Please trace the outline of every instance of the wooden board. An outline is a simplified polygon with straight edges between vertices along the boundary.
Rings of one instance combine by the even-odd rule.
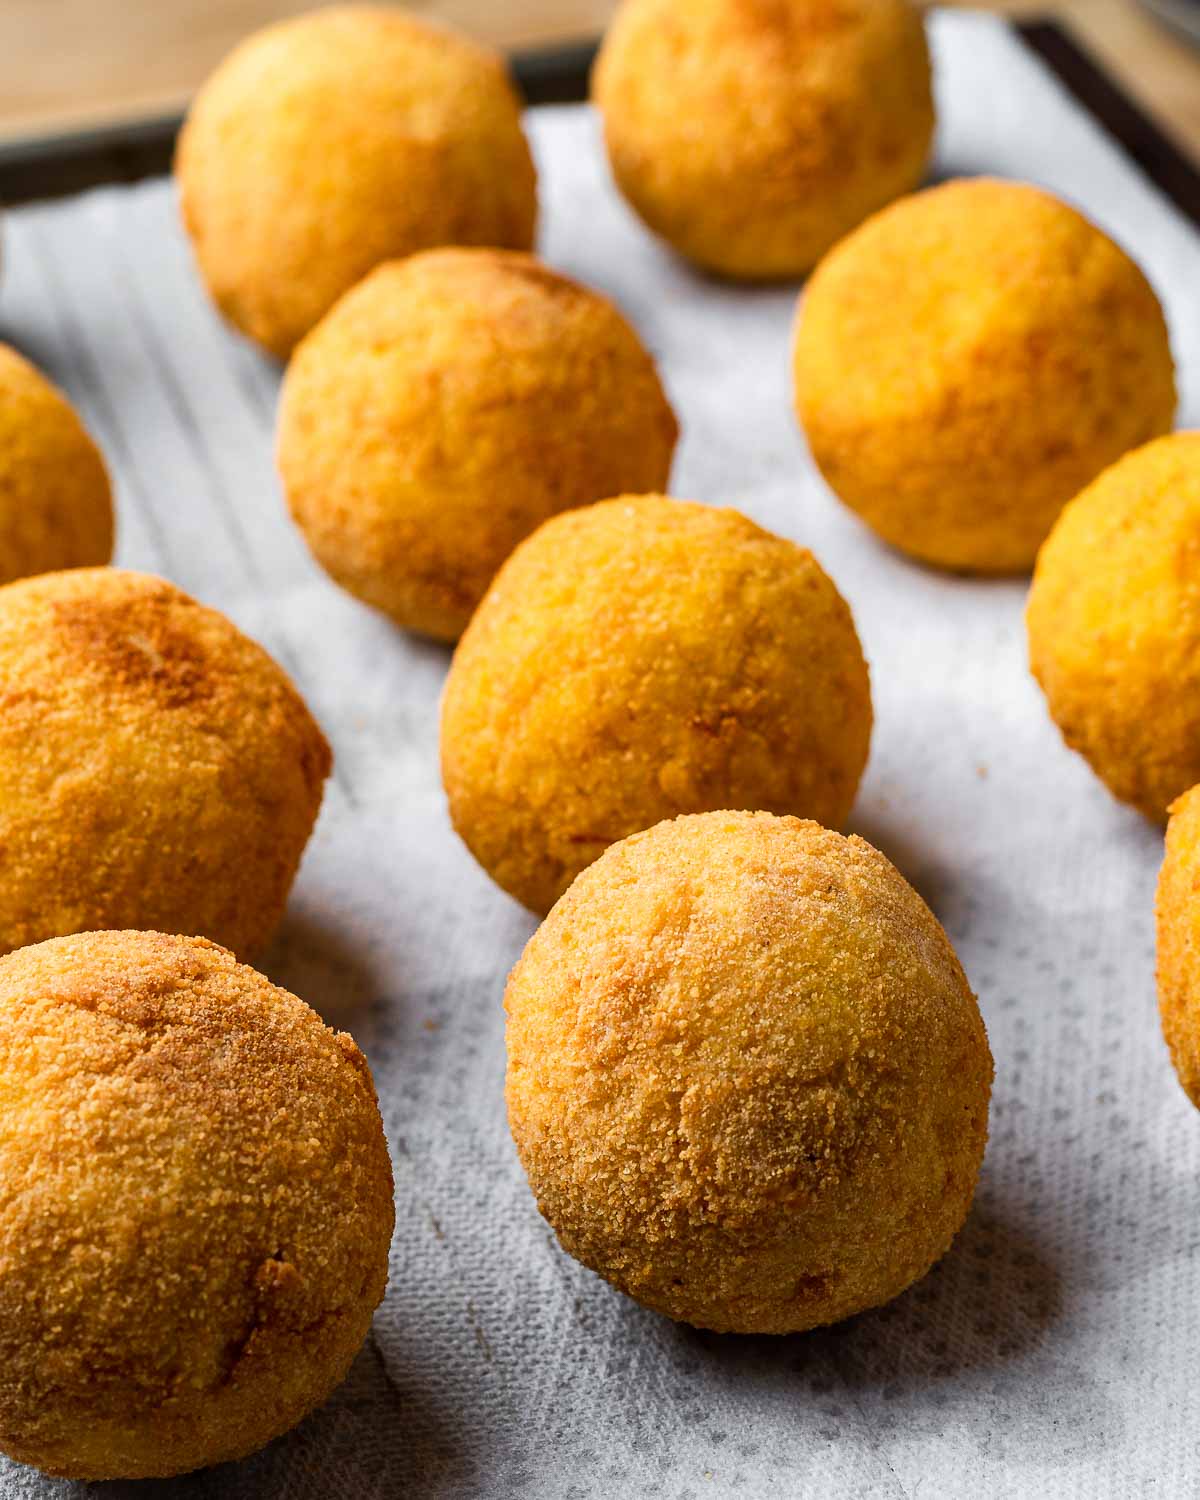
[[[315,7],[313,0],[4,0],[0,5],[0,140],[174,113],[235,40],[268,21]],[[1135,0],[990,0],[990,8],[1021,16],[1052,17],[1070,24],[1083,42],[1155,120],[1200,160],[1200,55],[1150,18]],[[616,0],[415,0],[414,10],[446,19],[508,49],[595,37],[602,31]]]

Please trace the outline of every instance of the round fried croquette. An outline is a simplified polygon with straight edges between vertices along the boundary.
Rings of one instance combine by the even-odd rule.
[[[71,932],[132,927],[209,936],[244,956],[261,949],[281,916],[297,866],[315,821],[331,762],[329,746],[285,673],[227,619],[159,578],[107,568],[74,570],[11,583],[0,593],[0,952]]]
[[[1158,995],[1162,1028],[1179,1081],[1193,1104],[1200,1109],[1200,899],[1200,786],[1193,787],[1172,803],[1167,829],[1165,858],[1159,875],[1156,904]]]
[[[500,56],[451,30],[385,6],[337,6],[268,26],[235,49],[197,94],[180,137],[176,165],[184,220],[211,295],[228,320],[270,352],[284,358],[342,294],[383,261],[444,244],[493,245],[527,250],[533,242],[537,214],[535,168],[520,124],[520,101]]]
[[[1172,357],[1161,307],[1140,269],[1103,233],[1066,204],[1030,185],[966,178],[913,196],[880,213],[835,249],[814,274],[800,306],[794,353],[797,407],[814,458],[833,491],[887,542],[921,561],[954,570],[992,575],[1026,571],[1064,504],[1123,452],[1171,429],[1176,401]]]
[[[645,223],[683,255],[710,272],[745,279],[791,278],[806,273],[828,248],[875,210],[919,184],[935,127],[929,57],[920,14],[905,0],[688,0],[624,0],[604,42],[593,76],[593,97],[602,112],[608,157],[618,186]]]
[[[669,816],[726,807],[802,813],[834,826],[848,815],[867,759],[872,723],[869,677],[850,610],[810,552],[764,530],[734,511],[653,496],[619,498],[558,516],[521,544],[499,573],[457,648],[442,706],[442,771],[454,827],[498,885],[536,912],[545,913],[579,873],[610,845]]]
[[[8,346],[0,343],[0,585],[31,574],[108,563],[112,557],[114,522],[110,482],[102,456],[71,405],[33,365]]]
[[[393,1209],[390,1161],[368,1065],[349,1035],[330,1030],[308,1006],[207,940],[111,930],[56,939],[0,958],[0,1450],[51,1474],[82,1479],[161,1477],[241,1457],[291,1427],[341,1383],[386,1288]]]
[[[1114,795],[1156,821],[1164,821],[1171,803],[1200,780],[1200,602],[1195,589],[1196,560],[1200,555],[1200,431],[1161,438],[1122,458],[1066,507],[1039,555],[1026,613],[1030,663],[1066,744],[1083,755]]]
[[[953,949],[930,910],[887,860],[868,844],[790,817],[716,811],[664,823],[615,845],[577,879],[529,943],[507,986],[508,1108],[513,1137],[540,1208],[568,1252],[635,1299],[672,1318],[721,1332],[788,1333],[830,1323],[892,1299],[926,1272],[948,1247],[968,1212],[986,1141],[992,1062],[980,1013]]]
[[[520,541],[553,513],[622,493],[666,488],[678,428],[653,364],[634,331],[611,303],[521,253],[449,248],[379,267],[343,299],[299,348],[286,374],[277,455],[291,509],[319,561],[340,584],[405,627],[447,640],[457,640],[500,564]]]

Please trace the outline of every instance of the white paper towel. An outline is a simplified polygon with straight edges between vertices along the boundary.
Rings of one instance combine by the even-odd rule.
[[[674,492],[732,506],[812,547],[852,603],[871,665],[877,713],[872,759],[852,825],[895,860],[943,919],[981,999],[998,1065],[991,1140],[974,1212],[945,1262],[892,1306],[824,1332],[781,1339],[712,1336],[672,1325],[626,1300],[565,1257],[538,1216],[510,1144],[503,1113],[502,984],[533,923],[492,886],[449,831],[437,774],[436,706],[448,653],[404,636],[325,580],[286,521],[271,462],[277,372],[222,327],[197,286],[166,182],[106,191],[10,214],[0,327],[78,400],[118,475],[121,563],[160,572],[234,616],[292,671],[334,744],[339,770],[267,971],[355,1034],[373,1064],[396,1168],[398,1222],[387,1301],[345,1387],[299,1429],[247,1462],[164,1484],[71,1486],[0,1461],[0,1494],[244,1500],[399,1497],[880,1497],[1193,1495],[1200,1484],[1200,1437],[1192,1397],[1200,1376],[1200,1121],[1176,1085],[1157,1031],[1151,906],[1161,835],[1114,801],[1060,742],[1025,666],[1021,584],[946,579],[889,553],[827,494],[808,461],[791,416],[788,346],[795,291],[726,288],[689,273],[638,226],[611,188],[588,111],[546,109],[530,117],[542,174],[545,254],[555,265],[616,296],[656,352],[684,426]],[[1182,376],[1182,425],[1200,425],[1200,238],[999,22],[951,13],[934,19],[941,121],[938,175],[986,172],[1033,179],[1073,199],[1134,252],[1165,299]]]

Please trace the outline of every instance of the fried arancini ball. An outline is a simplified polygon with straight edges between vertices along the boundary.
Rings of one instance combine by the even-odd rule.
[[[795,345],[797,408],[814,458],[834,492],[885,540],[913,557],[945,568],[989,574],[1026,571],[1064,504],[1120,454],[1171,428],[1176,399],[1171,352],[1161,307],[1140,269],[1102,232],[1063,202],[1028,185],[985,179],[957,180],[894,204],[840,244],[818,268],[801,303]]]
[[[447,243],[530,248],[537,213],[535,169],[520,123],[520,101],[499,56],[460,34],[390,7],[337,6],[268,26],[237,47],[197,94],[180,138],[176,163],[184,220],[213,300],[233,324],[272,353],[283,358],[344,292],[382,261]]]
[[[0,960],[0,1450],[54,1475],[92,1479],[170,1475],[244,1456],[292,1426],[340,1383],[365,1336],[386,1284],[393,1211],[390,1161],[368,1065],[349,1035],[330,1030],[308,1006],[207,940],[110,930],[54,939]]]
[[[451,641],[460,635],[496,570],[520,540],[557,511],[626,492],[663,489],[668,479],[678,427],[651,360],[634,331],[610,302],[521,253],[450,248],[381,266],[346,296],[301,345],[286,373],[277,454],[290,505],[317,558],[338,582],[406,627]]]
[[[453,825],[493,880],[531,909],[542,914],[609,844],[672,815],[726,806],[800,812],[836,825],[849,813],[868,754],[872,716],[868,673],[849,608],[812,554],[732,511],[653,496],[618,498],[556,517],[523,543],[502,568],[461,641],[447,680],[442,709],[442,769]]]
[[[107,563],[112,555],[114,522],[110,482],[102,456],[69,402],[35,367],[7,345],[0,343],[0,584],[32,574]]]
[[[593,77],[593,96],[602,113],[606,145],[617,185],[648,226],[699,266],[734,278],[789,278],[806,273],[827,249],[873,211],[917,185],[924,171],[934,125],[929,58],[921,18],[907,0],[688,0],[624,0],[603,45]]]
[[[331,759],[326,741],[285,673],[227,619],[159,578],[107,568],[74,570],[8,584],[0,595],[0,952],[71,932],[132,926],[210,936],[245,956],[263,947],[281,915],[294,875],[317,814]]]
[[[1167,828],[1165,857],[1158,880],[1156,905],[1158,994],[1162,1028],[1179,1081],[1193,1104],[1200,1109],[1200,786],[1195,786],[1173,802]]]
[[[785,1333],[827,1324],[892,1299],[943,1255],[968,1212],[986,1141],[992,1062],[980,1013],[951,945],[928,908],[885,858],[859,837],[846,839],[813,823],[761,813],[716,812],[664,822],[613,847],[577,879],[529,943],[507,986],[508,1104],[512,1133],[541,1211],[568,1252],[637,1300],[673,1318],[720,1332]]]
[[[1195,584],[1200,546],[1200,431],[1161,438],[1122,458],[1066,507],[1039,555],[1026,613],[1031,668],[1067,745],[1083,755],[1114,795],[1156,821],[1165,821],[1170,803],[1200,780],[1200,603]]]

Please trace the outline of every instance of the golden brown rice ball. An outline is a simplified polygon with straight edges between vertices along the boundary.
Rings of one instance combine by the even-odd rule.
[[[110,482],[102,456],[70,404],[36,368],[9,346],[0,343],[0,584],[31,574],[108,563],[112,557],[114,521]]]
[[[161,579],[115,569],[80,569],[10,584],[0,590],[0,933],[0,952],[74,931],[133,927],[210,936],[245,956],[262,948],[277,923],[318,811],[331,757],[324,737],[283,670],[228,620]]]
[[[1173,801],[1200,780],[1200,602],[1195,583],[1200,552],[1200,433],[1187,432],[1160,439],[1122,458],[1066,507],[1039,556],[1027,609],[1030,663],[1067,745],[1081,753],[1114,795],[1161,822]]]
[[[924,562],[961,571],[1000,574],[1027,570],[1065,502],[1122,453],[1171,428],[1176,399],[1170,346],[1160,305],[1139,268],[1092,223],[1047,193],[1019,183],[972,179],[955,181],[904,200],[881,213],[836,248],[817,270],[801,303],[795,346],[796,404],[813,456],[833,491],[886,541]]]
[[[1193,1104],[1200,1108],[1200,899],[1200,785],[1186,792],[1172,804],[1166,838],[1166,852],[1158,883],[1156,907],[1157,930],[1158,990],[1162,1029],[1180,1082]]]
[[[405,627],[451,641],[460,635],[496,570],[520,540],[557,511],[632,490],[659,490],[667,484],[678,429],[650,356],[612,303],[520,253],[450,248],[379,267],[341,301],[297,351],[284,383],[277,454],[290,505],[316,556],[337,582]]]
[[[0,1299],[0,1450],[55,1475],[96,1480],[170,1475],[244,1456],[292,1426],[339,1385],[367,1332],[386,1285],[393,1210],[390,1162],[368,1065],[349,1035],[334,1032],[304,1003],[206,940],[113,930],[59,938],[0,959]]]
[[[508,1108],[513,1136],[540,1208],[568,1252],[640,1302],[670,1317],[717,1331],[784,1334],[830,1323],[895,1298],[945,1252],[968,1212],[986,1141],[992,1062],[979,1010],[952,947],[931,912],[884,857],[868,844],[790,817],[716,812],[662,823],[611,848],[576,881],[532,939],[508,983]]]
[[[836,825],[849,813],[868,754],[872,714],[868,673],[849,608],[810,552],[763,530],[737,512],[654,496],[620,498],[556,517],[520,546],[502,569],[460,642],[448,677],[442,708],[442,771],[454,827],[497,884],[535,911],[545,913],[584,867],[625,836],[679,813],[728,807],[804,813]]]
[[[529,249],[536,224],[536,174],[520,122],[520,102],[500,56],[453,31],[385,6],[336,6],[269,26],[238,46],[198,93],[181,135],[176,164],[184,218],[212,298],[233,324],[272,353],[283,358],[344,292],[380,262],[442,244],[477,244]]]
[[[618,186],[648,226],[702,268],[734,278],[791,278],[806,273],[827,249],[873,211],[917,185],[924,171],[934,125],[929,56],[920,15],[906,0],[663,0],[624,0],[605,40],[594,74],[593,95],[602,113],[608,154]]]

